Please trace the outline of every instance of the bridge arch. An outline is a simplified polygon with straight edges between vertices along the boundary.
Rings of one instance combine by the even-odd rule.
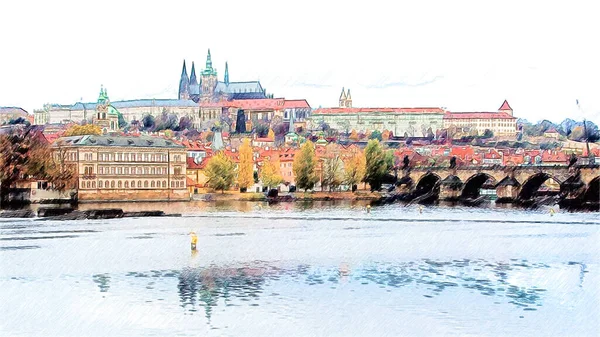
[[[488,183],[494,186],[497,184],[496,179],[492,176],[486,173],[477,173],[468,178],[465,182],[463,188],[461,195],[462,198],[470,198],[474,199],[480,197],[480,190],[484,184]]]
[[[417,196],[423,195],[430,192],[435,188],[439,189],[439,184],[441,181],[441,177],[433,172],[428,172],[422,176],[418,181],[416,185],[415,192]]]
[[[598,177],[593,178],[589,183],[586,191],[584,195],[584,200],[587,201],[592,202],[596,202],[600,201],[600,176],[596,176]]]
[[[551,179],[560,185],[561,181],[549,174],[544,172],[540,172],[533,175],[526,179],[522,185],[517,199],[524,200],[528,200],[535,196],[542,185],[547,181]]]

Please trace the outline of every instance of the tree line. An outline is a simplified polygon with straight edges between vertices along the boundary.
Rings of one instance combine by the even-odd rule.
[[[339,154],[331,153],[320,159],[316,156],[314,143],[309,140],[304,143],[294,158],[292,170],[295,176],[295,187],[306,191],[313,189],[320,180],[322,187],[334,191],[344,184],[350,186],[354,192],[358,184],[363,183],[369,184],[372,191],[379,190],[384,182],[390,179],[390,172],[394,166],[394,157],[392,151],[385,151],[378,139],[371,139],[364,151],[358,151],[347,158],[343,159]],[[239,151],[239,160],[237,164],[222,151],[210,158],[206,170],[208,187],[224,192],[236,184],[243,193],[257,181],[257,176],[266,188],[273,188],[284,182],[280,169],[280,161],[277,153],[273,158],[264,158],[258,174],[254,171],[253,154],[249,139],[244,139]]]

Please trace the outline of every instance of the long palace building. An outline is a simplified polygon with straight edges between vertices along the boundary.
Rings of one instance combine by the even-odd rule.
[[[458,128],[469,128],[481,134],[487,129],[491,130],[496,136],[514,136],[517,131],[516,119],[513,115],[513,111],[506,100],[497,112],[451,112],[439,107],[391,108],[387,107],[373,108],[360,108],[352,107],[352,98],[350,92],[343,89],[339,99],[339,107],[315,109],[312,113],[311,120],[313,128],[322,123],[326,123],[333,129],[348,132],[354,130],[358,132],[391,130],[395,136],[418,137],[426,137],[430,132],[434,134],[437,130],[454,126]]]

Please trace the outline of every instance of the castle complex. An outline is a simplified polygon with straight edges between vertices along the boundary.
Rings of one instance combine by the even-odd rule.
[[[201,128],[209,113],[213,121],[219,119],[220,115],[217,111],[212,111],[209,106],[225,102],[232,102],[244,100],[258,100],[265,99],[273,95],[267,95],[259,81],[237,82],[230,82],[228,66],[226,62],[223,82],[217,79],[217,70],[213,68],[210,50],[207,55],[205,68],[200,73],[200,78],[197,77],[194,63],[192,63],[191,73],[188,77],[185,60],[179,82],[178,99],[141,99],[109,102],[106,89],[101,89],[101,96],[97,102],[84,103],[80,102],[68,105],[56,104],[46,104],[42,109],[34,111],[34,125],[53,124],[79,123],[85,120],[92,122],[100,117],[109,115],[98,115],[98,108],[105,109],[102,105],[106,100],[110,103],[105,106],[114,110],[114,115],[120,114],[126,122],[140,120],[147,114],[158,116],[163,112],[173,113],[180,117],[187,116],[191,118],[196,128]],[[101,122],[103,128],[110,129],[110,122]]]

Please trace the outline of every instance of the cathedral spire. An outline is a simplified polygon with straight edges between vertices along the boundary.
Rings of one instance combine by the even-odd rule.
[[[224,81],[227,86],[229,83],[229,77],[228,64],[226,61],[225,68]]]
[[[187,74],[186,65],[185,61],[184,59],[183,65],[182,72],[180,80],[178,97],[180,98],[178,99],[188,99],[189,97],[189,84],[190,80]]]
[[[195,66],[194,62],[192,62],[192,68],[191,68],[189,84],[190,86],[192,85],[196,85],[198,84],[196,75]]]

